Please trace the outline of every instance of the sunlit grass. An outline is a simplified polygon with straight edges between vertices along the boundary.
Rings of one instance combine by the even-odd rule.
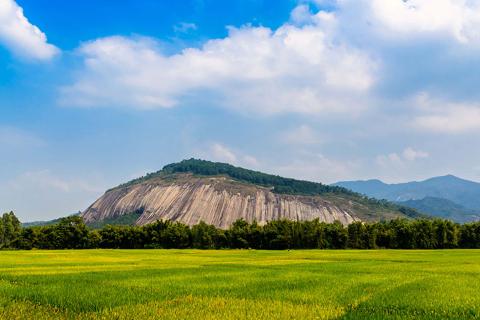
[[[0,252],[0,318],[7,319],[263,319],[480,319],[480,250],[414,251],[278,251],[232,250],[212,251],[190,250],[85,250],[81,251],[60,251]]]

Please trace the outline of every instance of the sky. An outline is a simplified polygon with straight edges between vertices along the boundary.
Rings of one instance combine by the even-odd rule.
[[[0,0],[0,195],[0,211],[14,210],[22,221],[51,219],[84,210],[107,189],[146,173],[159,170],[166,164],[193,157],[223,162],[275,174],[327,183],[338,181],[377,178],[390,183],[424,179],[449,173],[480,182],[480,0],[162,0],[93,0],[71,1],[49,0]]]

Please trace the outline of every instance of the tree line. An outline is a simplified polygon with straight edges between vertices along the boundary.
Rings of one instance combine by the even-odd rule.
[[[284,220],[272,221],[262,226],[255,222],[249,223],[243,220],[237,220],[227,231],[202,222],[191,227],[178,222],[160,221],[144,226],[116,226],[108,225],[100,229],[92,229],[86,226],[81,217],[77,216],[62,218],[57,224],[22,228],[18,218],[11,212],[3,215],[0,220],[0,249],[74,249],[113,248],[130,249],[153,248],[244,249],[248,248],[257,249],[372,249],[380,248],[391,249],[436,249],[459,248],[480,248],[480,222],[464,224],[459,224],[440,219],[425,219],[413,220],[399,219],[390,221],[371,223],[356,222],[344,227],[340,222],[326,223],[317,220],[300,222]]]

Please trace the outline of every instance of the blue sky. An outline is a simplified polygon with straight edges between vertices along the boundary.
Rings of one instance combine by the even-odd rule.
[[[23,221],[53,218],[84,209],[107,188],[184,158],[197,157],[221,161],[277,174],[329,183],[341,180],[377,178],[390,182],[417,180],[437,175],[452,174],[480,181],[479,147],[480,127],[480,1],[446,0],[355,0],[269,1],[263,0],[117,1],[1,0],[0,5],[0,152],[0,211],[15,210]]]

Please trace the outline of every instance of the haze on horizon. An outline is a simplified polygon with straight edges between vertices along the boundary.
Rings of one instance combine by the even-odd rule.
[[[193,157],[225,162],[273,174],[328,183],[344,180],[377,179],[390,183],[424,179],[449,174],[480,182],[480,90],[480,0],[281,0],[251,0],[121,1],[0,0],[0,205],[0,212],[14,210],[23,221],[45,220],[82,210],[107,189],[125,181],[159,169],[166,164]]]

